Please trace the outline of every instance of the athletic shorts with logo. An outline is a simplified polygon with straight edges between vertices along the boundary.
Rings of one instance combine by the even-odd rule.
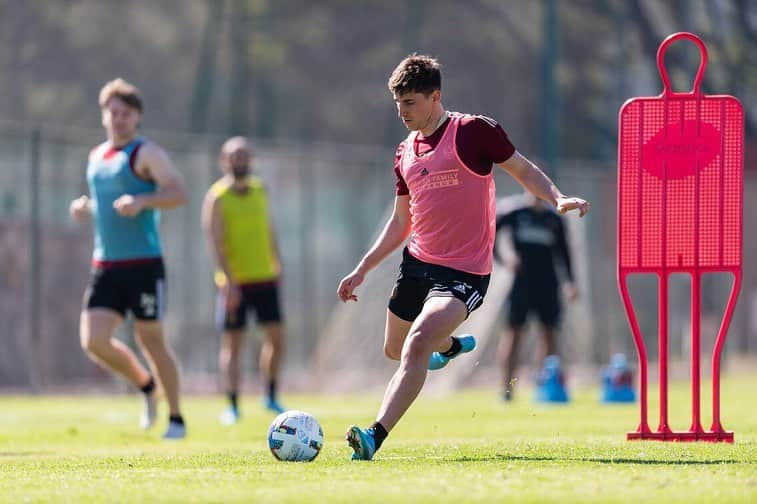
[[[400,266],[400,273],[394,286],[388,306],[389,310],[401,319],[408,321],[414,321],[421,312],[426,300],[433,297],[454,297],[462,301],[466,306],[468,316],[483,304],[483,300],[489,285],[490,275],[478,275],[424,262],[411,255],[406,248],[403,252],[403,260]]]
[[[227,309],[226,297],[221,290],[218,294],[216,308],[216,325],[219,330],[237,330],[246,328],[248,311],[254,311],[257,322],[261,324],[282,322],[282,316],[280,308],[278,283],[274,281],[262,283],[240,285],[241,295],[241,300],[238,307],[230,313]]]
[[[117,261],[94,265],[91,271],[90,281],[83,298],[83,306],[84,310],[99,308],[110,309],[125,317],[130,311],[137,320],[163,320],[165,305],[165,271],[162,257],[153,259]]]

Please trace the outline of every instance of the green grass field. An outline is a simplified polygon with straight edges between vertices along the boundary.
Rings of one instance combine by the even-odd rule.
[[[224,429],[216,421],[224,402],[219,398],[188,398],[185,407],[191,437],[181,442],[163,442],[159,438],[163,425],[145,435],[136,426],[140,405],[137,397],[0,397],[0,502],[66,501],[73,502],[209,502],[232,501],[255,502],[470,502],[757,502],[757,379],[724,379],[723,413],[726,427],[736,431],[736,444],[680,444],[624,441],[624,433],[637,425],[637,406],[598,406],[595,391],[579,392],[569,407],[546,407],[533,404],[525,391],[509,406],[498,401],[493,391],[466,391],[444,398],[421,398],[392,434],[373,462],[351,462],[342,435],[350,423],[369,423],[379,402],[379,396],[286,396],[288,406],[312,412],[322,424],[327,438],[321,455],[312,463],[285,463],[274,461],[263,439],[272,416],[261,412],[256,398],[245,398],[246,415],[240,425]],[[672,419],[675,427],[687,426],[688,405],[685,382],[673,388]]]

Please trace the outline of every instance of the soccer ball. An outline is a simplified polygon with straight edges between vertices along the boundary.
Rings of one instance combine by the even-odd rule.
[[[317,457],[323,445],[323,432],[317,420],[311,415],[303,411],[291,410],[281,414],[274,419],[269,428],[267,437],[270,450],[276,459],[282,461],[312,461]]]

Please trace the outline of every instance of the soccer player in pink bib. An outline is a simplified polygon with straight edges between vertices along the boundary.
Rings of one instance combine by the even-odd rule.
[[[398,114],[410,133],[397,149],[394,169],[397,181],[394,211],[380,236],[351,273],[339,282],[338,295],[343,302],[358,300],[354,290],[364,281],[366,275],[410,236],[388,306],[385,330],[384,351],[387,357],[401,362],[387,388],[375,422],[368,428],[350,427],[345,437],[353,451],[352,459],[370,460],[422,389],[428,371],[442,368],[452,359],[475,348],[475,339],[472,335],[451,336],[457,327],[483,303],[491,274],[495,228],[495,193],[493,165],[498,165],[512,176],[526,189],[563,213],[576,209],[582,217],[589,209],[589,203],[581,198],[565,196],[541,170],[517,151],[500,125],[491,118],[446,111],[441,102],[441,75],[439,63],[433,58],[422,55],[411,55],[404,59],[390,76],[388,85],[397,106]]]

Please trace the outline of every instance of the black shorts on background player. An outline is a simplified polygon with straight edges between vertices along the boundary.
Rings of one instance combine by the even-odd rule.
[[[414,321],[421,312],[425,301],[432,297],[454,297],[461,300],[466,306],[468,315],[481,306],[488,287],[490,275],[478,275],[424,262],[414,257],[405,249],[403,253],[403,260],[400,266],[400,273],[393,289],[388,307],[390,311],[400,318],[407,321]]]
[[[557,327],[560,321],[561,309],[557,282],[543,283],[529,281],[525,276],[517,275],[514,281],[513,286],[508,297],[508,307],[507,322],[512,327],[522,327],[531,313],[535,314],[546,327]]]
[[[241,300],[238,307],[230,314],[226,309],[226,301],[223,295],[219,293],[217,310],[219,328],[227,330],[238,330],[246,328],[248,311],[254,311],[258,323],[279,323],[283,321],[280,310],[278,287],[277,283],[241,285]]]
[[[524,325],[529,314],[534,313],[543,324],[549,327],[557,327],[560,320],[561,307],[559,295],[558,265],[566,280],[572,282],[573,278],[572,268],[565,227],[562,218],[554,211],[545,207],[530,205],[498,216],[496,223],[497,232],[506,227],[511,229],[513,247],[519,258],[519,266],[508,299],[507,323],[512,327],[520,327]],[[495,246],[495,258],[499,256]]]
[[[165,271],[162,257],[148,260],[115,262],[104,265],[93,266],[91,273],[90,282],[84,294],[83,309],[105,308],[118,312],[122,316],[126,316],[127,312],[132,312],[136,320],[162,320],[164,312],[165,290]]]

